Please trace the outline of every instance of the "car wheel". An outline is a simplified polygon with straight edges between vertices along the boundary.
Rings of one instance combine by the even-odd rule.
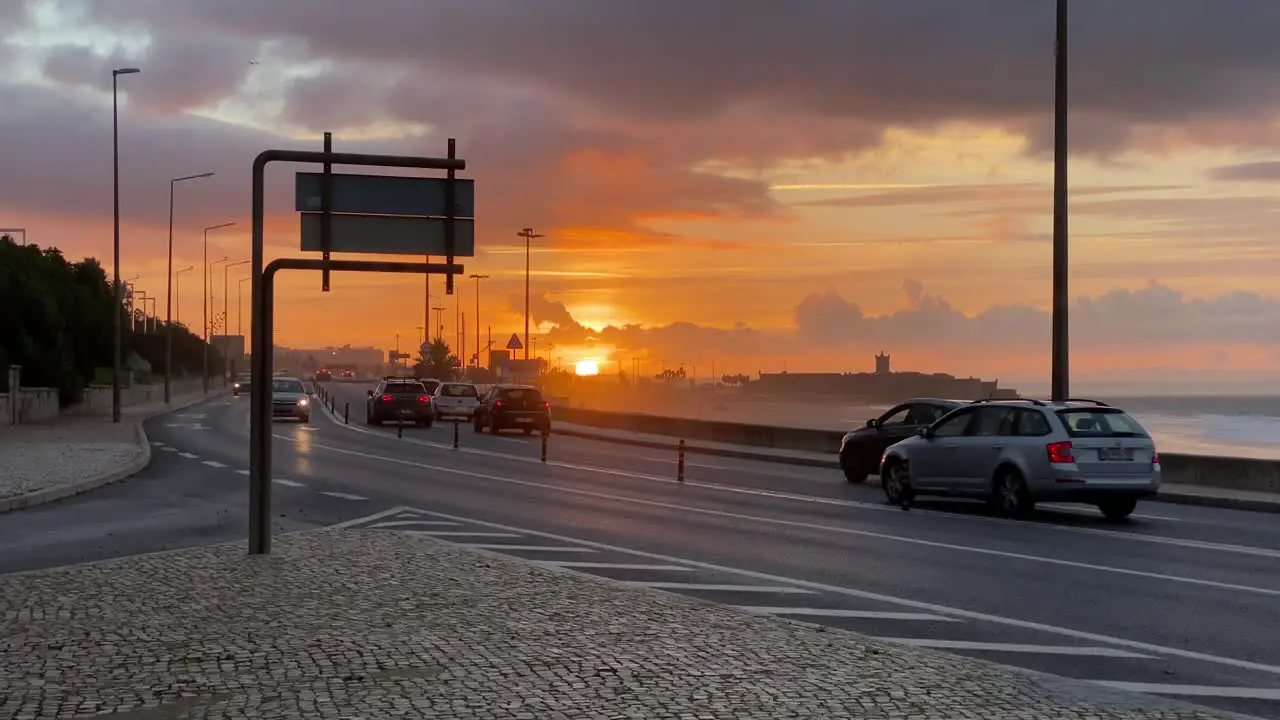
[[[1010,468],[1003,468],[998,473],[993,483],[992,503],[996,509],[1005,514],[1014,515],[1025,515],[1034,511],[1035,503],[1031,497],[1023,477],[1017,470]]]
[[[907,467],[902,461],[895,458],[887,459],[881,472],[881,483],[887,499],[890,503],[900,505],[909,482],[909,475]]]
[[[428,418],[421,422],[423,427],[429,429],[433,426],[433,422],[434,422],[432,418]]]
[[[1130,516],[1136,507],[1136,498],[1114,498],[1098,503],[1098,507],[1107,520],[1114,522],[1124,520]]]
[[[847,481],[852,484],[861,484],[865,483],[872,470],[862,463],[852,459],[846,462],[842,461],[841,466]]]
[[[308,424],[310,419],[309,413],[308,415],[304,415],[300,417],[300,422],[304,424]]]
[[[497,436],[500,432],[500,428],[496,416],[490,419],[488,424],[490,433]]]
[[[483,433],[484,427],[481,420],[478,414],[473,420],[472,424],[474,432],[479,433]]]

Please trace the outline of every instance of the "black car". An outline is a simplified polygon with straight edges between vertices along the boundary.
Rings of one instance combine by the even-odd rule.
[[[411,379],[388,378],[380,381],[376,388],[369,391],[366,410],[367,422],[372,425],[380,425],[386,421],[411,422],[423,427],[430,427],[434,419],[430,395],[421,382]]]
[[[910,400],[892,408],[879,417],[868,420],[865,426],[846,434],[842,440],[839,456],[840,465],[848,481],[852,483],[863,483],[869,475],[878,472],[882,455],[888,447],[915,434],[919,428],[929,425],[953,409],[965,404],[961,401],[923,398]]]
[[[315,380],[318,381],[332,381],[332,374],[330,370],[326,369],[321,369],[316,373]]]
[[[248,393],[251,389],[251,374],[247,373],[240,373],[233,382],[233,395],[238,396],[243,392]]]
[[[482,432],[486,429],[495,434],[508,429],[521,429],[527,436],[536,430],[545,434],[550,432],[551,418],[550,406],[537,387],[521,385],[495,385],[484,394],[474,414],[473,423],[476,432]]]

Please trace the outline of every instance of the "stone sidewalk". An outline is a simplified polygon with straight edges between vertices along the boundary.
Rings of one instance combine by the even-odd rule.
[[[0,429],[0,513],[50,502],[106,485],[142,470],[150,461],[150,447],[141,423],[151,417],[193,405],[207,399],[201,392],[174,397],[170,406],[161,402],[122,408],[121,423],[112,423],[110,417],[69,414],[52,421]]]
[[[869,642],[856,635],[747,614],[707,603],[553,569],[403,533],[330,529],[277,537],[274,555],[248,557],[243,544],[208,547],[4,577],[0,593],[0,718],[65,718],[111,714],[136,720],[166,718],[724,718],[930,718],[1181,719],[1221,717],[1158,698],[1131,695],[938,653]]]

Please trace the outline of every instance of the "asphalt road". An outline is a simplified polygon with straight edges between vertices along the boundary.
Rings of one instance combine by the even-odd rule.
[[[886,505],[878,489],[848,485],[835,471],[689,455],[684,484],[675,482],[676,457],[657,451],[558,436],[549,438],[547,463],[539,462],[539,436],[477,434],[463,423],[454,450],[452,422],[425,428],[368,427],[363,420],[366,385],[327,384],[337,399],[337,418],[316,410],[309,424],[273,423],[275,521],[281,531],[337,523],[413,531],[781,616],[1262,717],[1280,719],[1280,528],[1271,514],[1145,503],[1127,524],[1106,525],[1092,508],[1053,507],[1026,521],[993,517],[979,503],[927,502],[908,513]],[[248,398],[220,400],[148,423],[156,459],[142,476],[95,493],[30,511],[0,515],[0,572],[245,536],[246,521]],[[350,405],[350,426],[340,421],[345,404]]]

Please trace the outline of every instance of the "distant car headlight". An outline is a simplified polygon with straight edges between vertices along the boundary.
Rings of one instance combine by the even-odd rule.
[[[301,407],[305,407],[309,405],[309,398],[304,397],[297,400],[297,405]]]
[[[240,389],[241,385],[237,382],[233,384],[234,389]]]

